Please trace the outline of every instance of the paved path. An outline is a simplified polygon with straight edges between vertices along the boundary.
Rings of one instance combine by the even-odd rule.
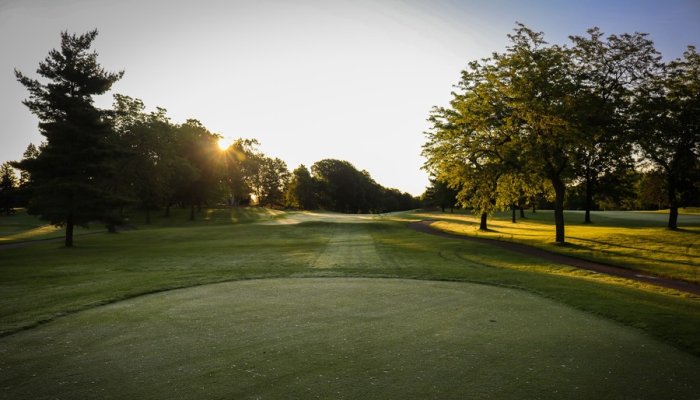
[[[683,281],[675,280],[635,270],[613,266],[567,256],[551,252],[530,246],[517,243],[468,236],[448,233],[432,228],[430,224],[436,221],[424,220],[425,221],[414,222],[407,225],[412,229],[421,232],[453,239],[457,239],[471,241],[498,247],[511,251],[535,257],[541,258],[554,263],[568,265],[605,274],[621,277],[649,284],[673,289],[684,292],[700,295],[700,285]]]

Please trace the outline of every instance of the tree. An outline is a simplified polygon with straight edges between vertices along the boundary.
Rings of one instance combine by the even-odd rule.
[[[575,152],[574,167],[577,176],[583,183],[584,193],[585,223],[591,223],[590,212],[595,194],[603,189],[618,189],[613,185],[603,185],[604,181],[621,181],[633,169],[632,148],[633,141],[627,126],[630,103],[634,91],[650,74],[658,65],[659,56],[651,40],[641,33],[617,35],[611,35],[603,41],[603,33],[597,28],[590,28],[588,32],[589,37],[575,36],[570,37],[574,44],[571,52],[574,63],[574,78],[578,89],[576,93],[576,105],[571,115],[576,129],[580,130],[584,139]],[[615,193],[609,191],[604,197],[614,197]]]
[[[229,204],[236,206],[250,202],[250,197],[252,190],[249,183],[251,182],[251,175],[257,173],[259,153],[256,147],[260,144],[254,139],[237,139],[225,150],[226,162],[226,172],[225,181],[229,197]]]
[[[450,212],[452,212],[457,203],[457,195],[459,191],[451,188],[444,182],[434,179],[430,179],[430,184],[423,196],[424,201],[429,205],[440,207],[441,211],[444,212],[446,208],[450,208]]]
[[[29,160],[38,158],[40,151],[33,143],[30,143],[25,150],[23,154],[23,159],[27,159]],[[24,170],[20,170],[20,176],[19,183],[20,187],[27,187],[31,186],[32,182],[31,176],[28,171]],[[13,165],[15,168],[17,163],[13,163]]]
[[[666,185],[666,175],[663,170],[657,169],[659,170],[653,170],[642,173],[637,186],[637,196],[640,209],[654,209],[659,210],[668,206],[668,199]]]
[[[462,71],[462,78],[457,86],[458,92],[453,92],[453,98],[449,108],[434,107],[429,120],[432,124],[432,129],[426,133],[428,141],[423,147],[423,155],[427,159],[424,168],[439,181],[444,182],[449,189],[458,190],[456,197],[460,204],[468,208],[472,208],[481,218],[479,230],[488,230],[487,218],[489,214],[502,208],[503,189],[499,190],[499,183],[502,177],[522,170],[523,166],[515,146],[519,133],[517,127],[507,116],[512,112],[504,96],[500,73],[493,59],[469,62],[468,69]]]
[[[33,192],[28,208],[30,213],[37,214],[54,225],[66,225],[65,247],[73,246],[73,230],[75,225],[86,225],[91,221],[104,218],[114,207],[114,198],[107,188],[110,179],[114,176],[113,163],[116,153],[109,139],[113,132],[103,110],[96,108],[93,103],[93,96],[107,92],[115,82],[122,77],[123,72],[109,73],[97,63],[97,53],[88,51],[98,32],[94,30],[82,35],[70,35],[66,32],[61,32],[61,50],[52,50],[44,61],[40,63],[37,73],[49,82],[45,83],[30,78],[15,69],[17,80],[28,89],[30,97],[23,102],[39,119],[39,131],[47,140],[41,151],[34,159],[25,158],[17,165],[31,175],[33,182]]]
[[[326,209],[339,212],[352,213],[368,212],[366,197],[371,184],[367,180],[367,176],[355,168],[352,164],[347,161],[332,159],[324,159],[313,164],[311,168],[312,175],[318,183],[318,197],[320,207]]]
[[[157,108],[155,112],[145,113],[145,106],[141,100],[122,95],[116,93],[112,118],[117,135],[117,139],[126,156],[120,161],[118,190],[146,211],[146,223],[150,224],[150,211],[165,205],[175,192],[172,184],[174,179],[187,179],[191,174],[181,172],[176,164],[186,164],[185,160],[177,154],[175,138],[175,127],[170,121],[164,108]],[[178,177],[174,176],[174,171],[178,171]]]
[[[258,173],[253,180],[254,184],[253,188],[259,205],[268,207],[282,205],[284,194],[290,175],[285,162],[278,158],[262,157],[260,160],[260,165],[258,169]]]
[[[13,209],[16,205],[17,201],[18,180],[14,168],[10,162],[5,162],[0,167],[0,212],[4,212],[8,216],[12,213]]]
[[[307,210],[317,209],[318,203],[316,193],[317,184],[306,167],[302,164],[293,171],[285,195],[285,204],[289,207]]]
[[[564,204],[567,185],[575,175],[573,167],[577,151],[583,141],[582,134],[571,121],[577,106],[576,95],[579,88],[574,80],[571,52],[563,46],[547,45],[541,32],[535,32],[520,24],[513,35],[509,35],[512,44],[504,54],[496,55],[497,69],[501,75],[502,89],[511,111],[506,117],[509,125],[518,127],[520,131],[517,141],[521,157],[527,165],[526,169],[546,179],[551,183],[554,192],[555,242],[565,243]]]
[[[189,118],[185,123],[180,125],[176,130],[176,137],[179,153],[197,173],[188,177],[179,184],[180,189],[179,194],[182,203],[190,206],[190,220],[195,220],[195,207],[198,207],[222,194],[223,177],[225,173],[225,160],[224,153],[218,148],[218,140],[220,136],[212,133],[197,120]]]
[[[635,107],[635,120],[636,140],[645,158],[664,172],[666,181],[667,198],[670,210],[668,224],[668,229],[677,229],[678,208],[697,200],[700,193],[697,183],[700,178],[700,56],[694,47],[689,46],[682,58],[671,61],[644,85],[638,89]]]

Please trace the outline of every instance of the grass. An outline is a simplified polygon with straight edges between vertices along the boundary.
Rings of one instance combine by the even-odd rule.
[[[37,240],[61,238],[64,236],[64,230],[55,226],[49,225],[33,216],[27,215],[23,209],[17,209],[15,215],[9,216],[0,215],[0,244]],[[76,226],[75,233],[76,236],[80,236],[92,231]],[[91,232],[97,231],[101,232],[106,229],[98,229]]]
[[[123,399],[146,398],[321,398],[414,399],[437,398],[693,398],[700,388],[695,374],[700,364],[698,359],[625,327],[521,291],[465,283],[405,280],[312,278],[308,279],[271,279],[219,284],[137,298],[65,318],[48,326],[0,341],[1,386],[6,394],[26,398],[84,398]]]
[[[203,211],[196,222],[187,222],[185,214],[155,221],[151,226],[136,225],[137,229],[115,234],[81,236],[73,250],[48,241],[25,247],[0,249],[0,332],[0,357],[5,397],[46,397],[60,393],[69,398],[106,397],[105,393],[122,393],[127,397],[254,397],[398,397],[390,393],[415,393],[415,397],[465,397],[458,394],[471,393],[476,397],[514,397],[515,378],[536,397],[577,397],[564,383],[580,387],[580,397],[606,397],[606,387],[621,395],[624,387],[651,399],[656,392],[630,371],[632,366],[658,362],[659,386],[680,399],[697,388],[697,381],[687,379],[689,371],[696,371],[700,354],[700,299],[668,290],[561,266],[484,245],[421,234],[405,228],[404,223],[417,215],[395,214],[386,217],[294,212],[286,213],[252,209]],[[517,313],[523,321],[496,335],[467,324],[491,312],[509,321]],[[349,331],[355,347],[337,348],[343,328]],[[557,351],[572,358],[571,369],[557,367]],[[451,341],[443,343],[434,335],[454,324]],[[129,373],[134,386],[108,392]],[[600,380],[604,365],[612,367],[611,382]],[[424,382],[415,379],[417,368],[425,368]],[[574,334],[590,325],[595,328],[582,337]],[[509,302],[493,303],[492,298],[513,299]],[[231,212],[246,216],[234,222]],[[354,280],[361,277],[399,280]],[[533,364],[538,374],[526,375]],[[339,377],[337,385],[327,379]]]
[[[683,228],[674,232],[665,228],[665,215],[622,212],[594,212],[592,217],[594,224],[582,224],[583,216],[581,212],[570,211],[565,214],[566,224],[566,238],[568,245],[559,247],[553,243],[554,232],[552,211],[540,211],[534,214],[528,212],[526,219],[518,219],[517,223],[513,224],[508,213],[495,214],[489,221],[489,232],[478,231],[478,218],[468,213],[445,214],[441,213],[415,213],[414,218],[437,219],[433,226],[443,231],[521,243],[572,256],[630,268],[676,279],[700,283],[700,216],[692,215],[681,216],[679,225]]]

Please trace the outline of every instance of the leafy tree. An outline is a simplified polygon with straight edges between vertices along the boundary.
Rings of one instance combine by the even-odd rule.
[[[318,186],[308,170],[304,165],[301,165],[292,172],[289,184],[285,196],[285,204],[289,207],[307,210],[317,209],[318,205],[316,190]]]
[[[457,195],[459,191],[451,188],[445,183],[436,179],[430,179],[430,184],[423,196],[425,202],[429,205],[437,206],[445,213],[446,208],[450,208],[450,212],[453,212],[454,207],[457,205]]]
[[[449,108],[434,108],[429,119],[433,126],[427,134],[429,140],[423,147],[423,154],[426,158],[425,168],[439,181],[445,182],[450,189],[458,190],[456,197],[460,204],[481,215],[480,229],[486,231],[488,214],[502,208],[503,193],[499,194],[499,181],[506,175],[515,173],[523,168],[516,145],[519,133],[517,127],[506,117],[512,112],[503,94],[503,83],[493,59],[470,62],[467,70],[462,71],[462,78],[457,87],[459,91],[454,93]]]
[[[312,176],[318,184],[318,198],[320,208],[346,213],[377,212],[381,207],[381,198],[380,187],[366,171],[360,171],[347,161],[332,159],[324,159],[313,164],[311,168]]]
[[[635,110],[635,127],[637,135],[636,140],[645,158],[650,161],[665,174],[667,195],[667,200],[670,208],[668,224],[668,229],[677,229],[678,208],[697,200],[700,195],[700,189],[697,184],[700,179],[700,56],[694,47],[689,46],[682,58],[671,61],[651,79],[639,88]]]
[[[506,117],[509,126],[519,126],[520,134],[517,139],[520,155],[527,165],[525,169],[551,182],[554,193],[555,239],[557,243],[565,243],[564,215],[563,211],[567,185],[574,176],[573,166],[577,151],[583,141],[582,133],[577,129],[571,118],[577,106],[576,101],[577,86],[572,78],[574,74],[571,53],[568,49],[555,45],[547,45],[541,32],[535,32],[520,24],[513,35],[508,35],[512,43],[504,54],[496,55],[497,67],[503,83],[502,90],[511,111]]]
[[[0,211],[9,216],[12,212],[17,202],[17,198],[18,180],[14,168],[10,162],[5,162],[0,167]]]
[[[121,161],[119,179],[119,190],[127,194],[146,211],[146,224],[150,223],[150,211],[165,206],[174,193],[173,179],[184,179],[193,175],[179,172],[177,176],[173,173],[182,169],[177,167],[177,164],[187,164],[186,160],[177,154],[175,139],[175,127],[167,117],[165,109],[157,108],[155,112],[146,113],[142,100],[116,94],[113,109],[113,121],[119,142],[126,155]]]
[[[575,152],[574,165],[576,173],[583,183],[584,195],[585,223],[591,223],[590,212],[596,192],[602,192],[603,197],[610,199],[620,192],[618,187],[603,182],[623,181],[633,168],[632,149],[632,142],[627,126],[630,104],[634,90],[657,68],[659,58],[652,41],[646,38],[646,34],[637,33],[633,34],[611,35],[603,40],[603,33],[597,28],[588,29],[588,37],[576,36],[570,37],[574,44],[571,52],[574,62],[574,78],[577,86],[576,105],[571,116],[576,128],[581,131],[583,139]],[[613,190],[606,193],[602,189]]]
[[[238,205],[249,202],[252,189],[250,186],[251,179],[251,175],[257,173],[259,153],[256,148],[259,143],[254,139],[237,139],[225,150],[226,162],[226,173],[225,180],[228,191],[230,205]]]
[[[195,220],[195,208],[221,195],[223,175],[225,174],[225,158],[218,146],[219,136],[210,132],[198,120],[188,119],[185,123],[180,125],[176,130],[176,139],[178,147],[178,152],[190,165],[195,173],[185,177],[178,183],[179,191],[178,195],[182,202],[190,206],[190,220]]]
[[[33,190],[28,212],[38,215],[53,224],[66,226],[65,247],[72,247],[74,225],[86,225],[91,221],[105,218],[114,207],[114,195],[108,190],[109,182],[115,174],[113,160],[117,156],[110,140],[113,132],[104,112],[93,105],[93,96],[107,92],[115,82],[122,77],[123,72],[112,73],[104,70],[97,62],[97,53],[88,51],[98,32],[94,30],[82,35],[70,35],[66,32],[61,32],[61,50],[52,50],[44,61],[40,63],[37,73],[49,82],[45,83],[30,78],[15,69],[17,80],[28,89],[30,97],[23,102],[39,119],[39,131],[47,140],[41,151],[34,159],[26,158],[18,163],[19,167],[31,175]]]
[[[285,162],[278,158],[262,157],[260,160],[260,165],[258,169],[258,173],[253,180],[254,184],[253,188],[259,205],[264,206],[277,206],[283,204],[284,192],[290,176],[288,169]]]
[[[637,196],[639,203],[639,207],[642,209],[654,209],[658,210],[668,206],[668,198],[667,194],[665,174],[663,170],[658,169],[642,173],[637,186]]]

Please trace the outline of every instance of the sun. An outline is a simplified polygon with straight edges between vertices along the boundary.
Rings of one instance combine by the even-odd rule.
[[[220,137],[222,138],[219,138],[217,143],[220,150],[227,150],[230,145],[232,144],[232,140],[224,137]]]

